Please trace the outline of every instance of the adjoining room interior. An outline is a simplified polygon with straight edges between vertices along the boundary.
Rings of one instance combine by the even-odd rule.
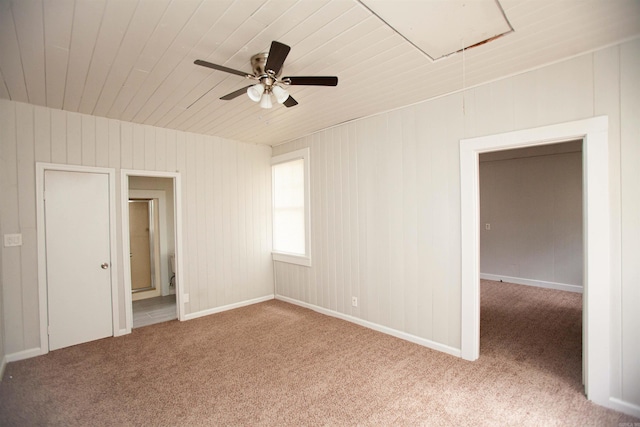
[[[562,143],[483,153],[479,157],[480,225],[481,329],[481,344],[480,353],[502,351],[503,357],[512,357],[524,363],[536,365],[541,371],[566,378],[566,386],[576,390],[582,390],[582,352],[583,226],[582,139]]]
[[[178,318],[176,299],[175,234],[173,180],[168,178],[132,175],[128,177],[129,183],[129,220],[130,252],[133,328],[174,320]]]
[[[496,0],[407,2],[387,0],[102,0],[0,1],[0,235],[0,424],[148,424],[359,424],[608,424],[640,422],[640,262],[640,29],[639,0]],[[479,186],[493,178],[489,186],[517,200],[509,206]],[[509,150],[526,147],[528,155],[509,158]],[[135,363],[140,354],[150,355],[143,366]],[[525,185],[523,172],[535,178]]]
[[[578,293],[511,283],[482,280],[481,287],[481,338],[480,357],[489,356],[496,360],[511,360],[519,366],[535,367],[539,374],[554,382],[558,390],[580,394],[584,394],[582,347],[582,294]]]
[[[169,294],[165,296],[159,296],[133,301],[132,303],[133,323],[132,328],[136,328],[164,322],[174,320],[178,318],[175,294]]]
[[[482,279],[510,282],[577,292],[582,292],[583,280],[583,171],[582,140],[483,153],[479,157],[481,238],[480,243],[480,274]]]
[[[159,223],[157,210],[158,199],[148,198],[130,198],[128,203],[129,211],[129,238],[132,290],[134,300],[151,298],[160,295],[161,290],[160,286],[161,282],[159,278],[159,252],[158,233]]]

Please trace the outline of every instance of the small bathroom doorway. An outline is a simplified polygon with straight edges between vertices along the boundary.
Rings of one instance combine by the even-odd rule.
[[[130,283],[129,305],[131,316],[131,328],[136,328],[177,319],[179,315],[178,311],[176,285],[176,204],[174,190],[174,177],[127,175],[126,179],[127,187],[127,198],[128,228],[127,233],[129,250],[128,255],[129,267],[127,277]]]

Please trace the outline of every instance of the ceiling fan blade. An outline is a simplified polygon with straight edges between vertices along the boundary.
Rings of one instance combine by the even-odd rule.
[[[244,77],[250,77],[252,76],[247,73],[226,67],[201,60],[196,60],[195,59],[194,64],[206,67],[225,72],[237,75]]]
[[[284,77],[282,80],[284,81],[288,79],[291,85],[301,85],[324,86],[337,86],[338,82],[338,77],[334,76],[294,76],[290,77]]]
[[[292,107],[298,104],[298,103],[295,99],[290,96],[285,100],[286,101],[282,104],[285,105],[287,107]]]
[[[265,70],[271,70],[276,75],[278,75],[281,69],[283,64],[291,49],[290,47],[277,41],[273,41],[270,48],[265,67]]]
[[[231,100],[241,95],[246,93],[248,88],[252,86],[250,84],[249,86],[243,87],[220,98],[222,100]]]

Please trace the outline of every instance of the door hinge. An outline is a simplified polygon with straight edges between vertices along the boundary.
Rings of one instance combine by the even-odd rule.
[[[50,335],[51,333],[51,327],[49,324],[47,327],[47,334]]]

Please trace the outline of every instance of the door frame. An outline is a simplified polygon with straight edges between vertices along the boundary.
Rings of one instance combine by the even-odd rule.
[[[156,285],[152,290],[141,291],[142,294],[159,290],[161,296],[165,296],[165,283],[163,273],[169,268],[167,260],[163,259],[162,254],[163,249],[167,249],[167,238],[163,230],[167,230],[166,217],[160,212],[166,212],[166,192],[162,190],[141,190],[135,189],[129,191],[129,203],[133,200],[145,200],[150,201],[157,200],[157,204],[153,202],[154,208],[157,212],[158,218],[158,230],[154,230],[155,236],[152,237],[155,246],[156,243],[159,249],[158,254],[158,271],[152,271],[153,280]],[[152,264],[156,264],[152,256]],[[168,286],[169,277],[166,277]]]
[[[587,398],[606,407],[610,397],[610,339],[611,335],[610,300],[611,279],[610,252],[610,216],[608,150],[608,116],[601,116],[588,119],[481,137],[460,140],[461,208],[461,270],[462,274],[461,293],[461,357],[473,361],[479,358],[480,334],[480,279],[479,275],[480,237],[479,194],[479,153],[550,144],[579,139],[583,140],[583,265],[584,270],[583,315],[583,376]]]
[[[110,230],[109,234],[110,246],[111,289],[112,323],[112,334],[116,334],[118,330],[119,313],[118,300],[118,278],[119,272],[117,259],[116,204],[116,198],[115,169],[111,168],[94,167],[36,162],[36,210],[38,265],[38,286],[40,326],[40,354],[47,354],[49,350],[48,321],[47,276],[45,222],[44,186],[45,170],[87,173],[104,174],[108,176],[109,184],[109,218]]]
[[[133,176],[157,178],[170,178],[173,182],[174,233],[176,270],[175,275],[175,284],[176,302],[178,314],[178,320],[185,321],[184,300],[182,285],[182,260],[182,195],[181,174],[177,172],[147,171],[139,170],[121,169],[121,186],[122,248],[123,254],[130,254],[128,202],[129,198],[129,177]],[[132,300],[131,273],[130,261],[128,256],[123,256],[124,289],[125,309],[125,333],[131,333],[133,325]]]

